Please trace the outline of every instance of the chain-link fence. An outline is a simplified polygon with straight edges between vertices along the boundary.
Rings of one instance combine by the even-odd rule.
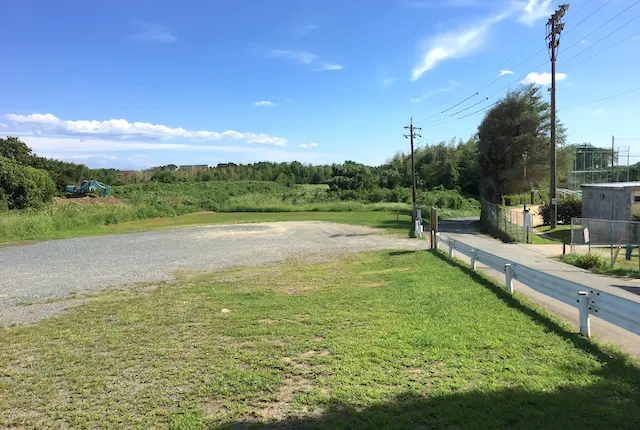
[[[499,231],[507,236],[511,239],[518,242],[531,243],[533,235],[532,228],[532,215],[528,212],[522,212],[494,204],[484,200],[482,202],[482,221],[485,225],[485,227],[489,227]]]
[[[596,253],[610,258],[611,267],[615,267],[616,261],[622,252],[624,256],[624,260],[630,262],[633,260],[640,264],[635,255],[634,249],[640,249],[640,222],[636,222],[613,220],[578,218],[572,218],[570,235],[571,239],[571,253]]]

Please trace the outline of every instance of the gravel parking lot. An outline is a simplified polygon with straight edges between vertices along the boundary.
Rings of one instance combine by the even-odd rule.
[[[140,282],[171,280],[176,270],[213,271],[235,266],[255,266],[282,261],[288,258],[313,259],[326,259],[349,253],[380,249],[425,249],[426,242],[383,235],[380,231],[364,227],[321,222],[282,222],[272,223],[199,227],[140,233],[48,241],[36,244],[0,248],[0,324],[16,324],[33,322],[56,314],[82,302],[82,295],[111,287],[120,287]]]

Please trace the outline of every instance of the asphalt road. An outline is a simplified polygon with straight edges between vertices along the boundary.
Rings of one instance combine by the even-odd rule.
[[[58,313],[81,302],[83,294],[96,292],[109,287],[121,287],[135,283],[171,280],[176,270],[213,271],[235,266],[255,266],[281,261],[288,258],[321,259],[333,258],[342,254],[379,249],[425,249],[427,242],[382,235],[379,231],[363,227],[321,222],[284,222],[222,226],[210,226],[118,235],[47,241],[35,244],[0,248],[0,324],[16,324],[33,322]]]

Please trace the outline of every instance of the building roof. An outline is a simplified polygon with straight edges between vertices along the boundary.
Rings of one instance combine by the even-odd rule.
[[[640,188],[640,180],[635,182],[618,182],[606,183],[584,184],[581,185],[582,188],[587,188],[610,189],[615,189]]]

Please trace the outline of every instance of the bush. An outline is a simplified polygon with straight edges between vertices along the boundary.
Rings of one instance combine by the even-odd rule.
[[[584,269],[596,271],[602,271],[607,269],[609,264],[608,260],[601,256],[596,254],[568,254],[562,257],[562,261],[564,262]]]
[[[558,222],[565,224],[570,224],[572,218],[580,218],[582,215],[582,201],[577,198],[568,198],[570,199],[559,200],[557,207],[557,214]],[[546,225],[550,225],[551,221],[550,216],[550,207],[549,203],[543,203],[539,209],[538,214],[543,217],[543,223]]]
[[[56,190],[55,185],[51,177],[46,171],[22,165],[11,159],[0,157],[0,204],[10,209],[15,209],[36,208],[41,206],[45,203],[50,202],[55,194]]]

